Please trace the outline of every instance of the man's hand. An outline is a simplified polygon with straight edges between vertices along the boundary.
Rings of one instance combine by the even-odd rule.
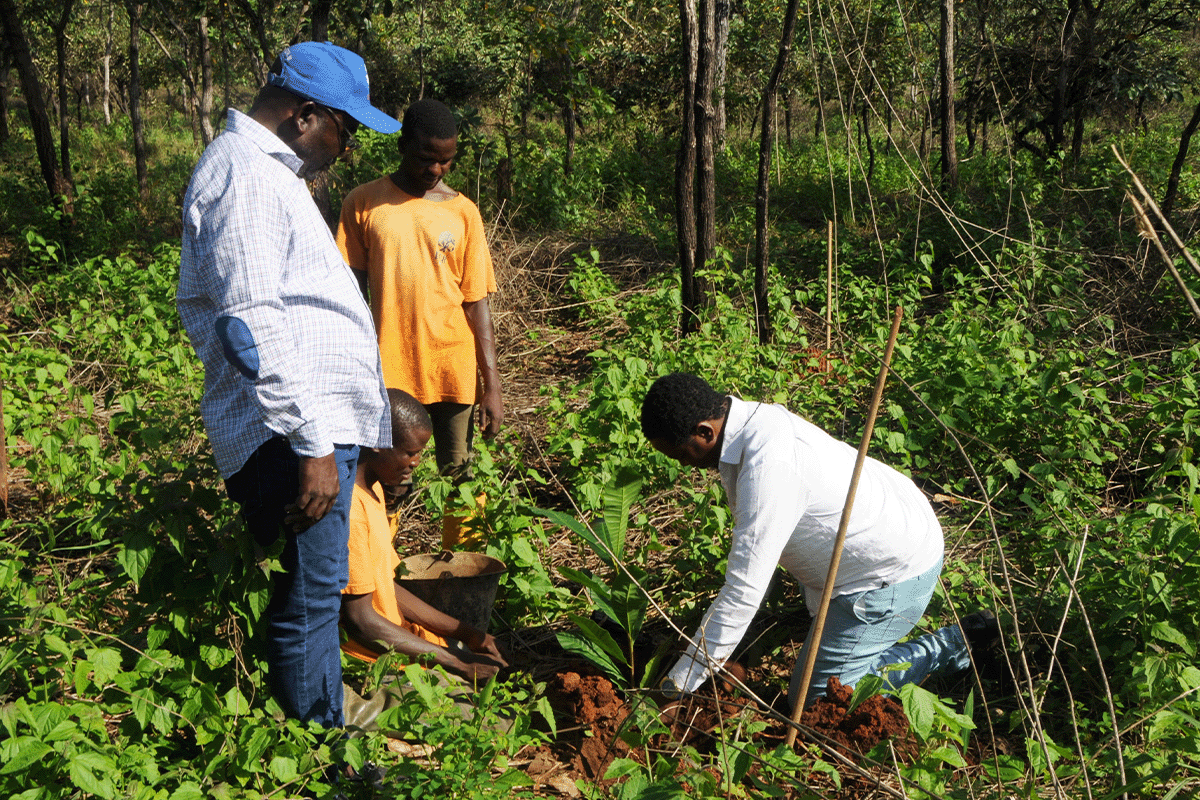
[[[479,405],[479,426],[484,438],[489,440],[495,437],[501,427],[504,417],[503,404],[499,385],[486,389]]]
[[[495,661],[485,655],[479,654],[464,655],[458,659],[461,665],[460,667],[452,667],[451,670],[476,686],[482,685],[496,676],[503,667],[507,666],[507,662],[502,659]]]
[[[288,515],[284,521],[296,531],[304,530],[319,521],[332,508],[339,494],[340,485],[334,452],[322,457],[301,457],[299,463],[299,492],[296,503],[287,507]]]
[[[476,646],[469,648],[474,652],[479,655],[488,657],[502,666],[508,666],[508,662],[500,650],[497,641],[489,634],[484,634],[483,639]]]

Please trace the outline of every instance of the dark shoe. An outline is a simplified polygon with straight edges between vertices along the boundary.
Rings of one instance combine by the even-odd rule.
[[[994,658],[998,653],[998,647],[1001,636],[1001,632],[997,617],[993,612],[987,609],[982,609],[961,618],[960,626],[969,649],[976,660]]]

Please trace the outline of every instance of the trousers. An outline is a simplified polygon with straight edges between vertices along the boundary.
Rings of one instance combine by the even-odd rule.
[[[299,457],[284,437],[274,437],[259,447],[239,472],[226,480],[228,495],[239,505],[249,533],[261,547],[270,547],[281,535],[285,541],[281,557],[282,572],[273,573],[270,598],[264,616],[270,691],[288,716],[330,727],[343,726],[343,699],[339,623],[341,592],[348,580],[348,518],[359,453],[357,445],[335,445],[335,458],[340,486],[337,502],[321,520],[299,533],[285,525],[286,507],[296,502],[299,491]]]
[[[923,574],[896,584],[832,598],[806,697],[809,704],[824,693],[829,677],[837,676],[844,685],[853,686],[866,674],[882,675],[894,689],[909,683],[918,683],[931,674],[966,669],[970,664],[969,652],[961,629],[954,625],[899,643],[918,623],[931,598],[941,572],[941,559]],[[812,629],[799,653],[790,683],[789,700],[793,709],[799,700],[800,684],[813,633]],[[903,662],[911,666],[890,670],[884,668]]]

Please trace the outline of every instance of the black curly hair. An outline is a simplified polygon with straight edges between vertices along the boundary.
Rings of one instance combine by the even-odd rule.
[[[432,424],[430,416],[425,407],[411,395],[405,391],[393,388],[388,388],[387,393],[389,401],[393,442],[393,446],[399,446],[403,441],[404,434],[410,431],[417,431],[428,432],[432,430]]]
[[[424,99],[411,104],[406,110],[403,116],[401,132],[401,139],[406,141],[418,135],[433,139],[445,140],[457,137],[457,124],[451,109],[440,101],[429,99]]]
[[[674,446],[679,446],[691,435],[700,422],[724,417],[727,406],[727,397],[717,392],[703,379],[688,373],[673,373],[656,379],[642,402],[641,421],[643,435],[649,440],[663,440]]]

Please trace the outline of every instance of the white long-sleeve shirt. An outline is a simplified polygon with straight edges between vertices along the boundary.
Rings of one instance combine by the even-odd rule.
[[[708,611],[690,646],[667,676],[680,691],[692,692],[709,676],[710,668],[722,665],[742,639],[762,601],[776,565],[783,565],[804,587],[807,606],[814,611],[819,604],[858,451],[781,406],[747,402],[733,397],[725,425],[718,469],[735,519],[724,585]],[[834,590],[835,597],[898,583],[926,572],[944,555],[942,529],[927,499],[908,477],[869,457],[862,468]]]
[[[335,444],[387,447],[391,444],[390,419],[372,317],[355,280],[298,172],[303,162],[285,142],[252,118],[231,109],[227,128],[206,150],[194,172],[184,200],[180,280],[176,303],[192,344],[206,369],[201,411],[218,466],[225,478],[237,472],[261,444],[276,435],[285,435],[298,455],[314,458],[332,453]],[[248,328],[257,356],[257,375],[252,378],[238,371],[225,354],[215,326],[220,317],[234,317]]]

